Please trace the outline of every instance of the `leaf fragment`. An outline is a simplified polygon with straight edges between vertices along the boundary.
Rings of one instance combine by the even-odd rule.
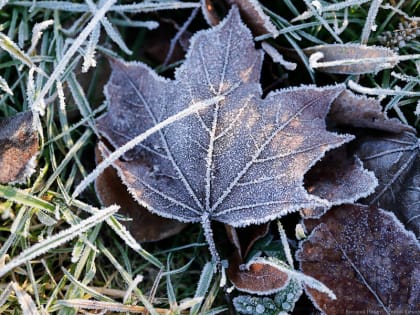
[[[357,95],[348,90],[345,90],[336,98],[331,107],[328,118],[331,123],[340,126],[348,126],[358,128],[367,128],[386,131],[395,133],[399,133],[405,131],[413,132],[413,128],[407,125],[403,124],[396,118],[387,119],[384,114],[380,102],[376,99]]]
[[[310,59],[309,59],[311,67],[327,73],[348,74],[358,74],[375,73],[384,69],[392,68],[399,62],[398,55],[389,48],[377,46],[370,46],[355,44],[333,44],[310,47],[303,50]]]
[[[277,268],[274,263],[268,263],[253,261],[251,261],[246,264],[241,264],[241,260],[238,255],[235,255],[233,259],[229,261],[228,275],[229,279],[237,289],[241,291],[259,295],[268,295],[279,291],[285,287],[289,282],[290,278],[288,274]]]
[[[146,242],[157,241],[174,235],[181,231],[187,225],[174,220],[167,219],[151,213],[146,209],[138,204],[130,195],[118,176],[117,172],[113,168],[109,167],[95,179],[95,189],[102,204],[107,207],[117,203],[120,207],[119,213],[132,219],[126,222],[123,222],[138,242]],[[97,163],[100,163],[102,159],[100,144],[95,147],[95,155]],[[102,150],[106,150],[103,146]]]
[[[263,35],[270,34],[274,39],[279,35],[279,31],[276,27],[270,20],[269,16],[265,14],[261,5],[259,1],[255,0],[227,0],[232,5],[237,5],[239,9],[244,20],[247,24],[252,30],[255,35]]]
[[[346,145],[338,149],[328,152],[325,157],[312,168],[305,176],[305,184],[308,191],[313,194],[327,200],[333,205],[340,205],[346,203],[351,203],[368,196],[373,193],[378,183],[373,171],[369,171],[364,168],[360,159],[352,155]],[[326,212],[328,208],[319,207],[317,208],[306,208],[300,211],[305,218],[319,217]]]
[[[419,245],[413,233],[406,231],[393,214],[374,207],[369,207],[361,205],[345,205],[332,209],[319,220],[305,220],[305,225],[312,234],[302,243],[297,255],[301,269],[304,273],[321,281],[334,291],[337,300],[330,299],[325,295],[307,287],[306,291],[320,310],[328,315],[356,313],[369,311],[378,314],[392,314],[416,312],[420,307],[420,250]]]
[[[379,180],[379,184],[374,193],[362,202],[367,204],[378,206],[387,210],[394,211],[398,218],[419,236],[420,234],[420,193],[419,189],[420,185],[420,141],[415,134],[409,132],[405,132],[401,134],[379,135],[368,135],[363,137],[359,137],[356,148],[356,152],[367,168],[375,173]]]
[[[23,183],[35,170],[35,161],[38,150],[38,133],[37,131],[35,117],[31,111],[28,111],[0,120],[0,165],[2,170],[0,173],[0,183]]]

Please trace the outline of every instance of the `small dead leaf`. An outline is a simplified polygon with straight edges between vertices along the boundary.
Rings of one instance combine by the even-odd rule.
[[[268,233],[269,229],[269,223],[259,225],[254,225],[243,228],[235,228],[229,225],[225,224],[225,226],[229,240],[235,246],[235,250],[233,254],[229,259],[229,266],[227,270],[227,274],[228,278],[238,290],[254,294],[267,295],[278,291],[285,287],[289,281],[289,276],[285,273],[277,268],[273,265],[259,262],[250,263],[245,266],[245,258],[254,244]]]
[[[0,176],[0,183],[23,183],[35,170],[35,159],[38,152],[38,133],[36,127],[34,115],[31,111],[26,111],[28,112],[18,113],[17,115],[0,120],[0,165],[1,169]]]
[[[250,262],[245,265],[241,264],[241,260],[237,252],[232,260],[229,261],[229,265],[227,273],[229,279],[238,290],[253,294],[264,295],[268,295],[279,291],[289,283],[289,275],[275,267],[275,264],[259,262]]]
[[[256,0],[228,0],[226,1],[232,5],[237,5],[245,22],[250,28],[256,36],[261,35],[270,34],[272,38],[276,38],[279,34],[279,32],[275,25],[271,22],[269,17],[264,12],[260,3]]]
[[[269,17],[264,12],[260,3],[256,0],[226,0],[226,3],[219,0],[202,0],[202,11],[205,18],[209,25],[214,26],[220,23],[220,11],[226,11],[226,4],[238,7],[242,17],[255,36],[270,34],[270,37],[276,38],[279,34],[279,32],[275,25],[271,22]]]
[[[361,205],[344,205],[331,210],[319,220],[305,220],[305,226],[312,232],[308,239],[301,243],[301,247],[297,254],[301,269],[304,273],[317,279],[332,289],[337,297],[335,301],[323,294],[308,287],[306,291],[319,309],[327,315],[360,314],[413,314],[420,309],[420,250],[419,245],[413,233],[407,232],[393,214],[374,207],[369,207]]]
[[[366,170],[359,159],[349,154],[345,145],[344,147],[328,152],[325,157],[312,168],[305,176],[305,186],[310,193],[327,200],[333,205],[340,205],[346,203],[351,203],[368,196],[373,193],[377,185],[377,180],[373,172]],[[310,218],[319,217],[329,209],[319,207],[317,208],[306,208],[300,211],[305,218]]]
[[[210,26],[215,26],[220,23],[221,19],[221,18],[220,14],[223,13],[218,11],[222,11],[226,12],[227,10],[225,1],[221,0],[201,0],[201,7],[203,15],[205,19]]]
[[[356,44],[348,44],[337,44],[323,45],[307,48],[303,50],[309,58],[311,67],[323,72],[329,73],[346,74],[358,74],[375,73],[384,69],[393,68],[398,62],[398,55],[389,48],[376,46],[368,46]]]
[[[375,173],[379,181],[379,184],[374,193],[362,202],[372,205],[375,205],[387,210],[393,211],[407,227],[413,230],[420,237],[420,184],[420,141],[414,133],[405,132],[401,134],[380,136],[368,136],[360,137],[357,141],[356,153],[361,159],[366,167]]]
[[[248,254],[254,244],[259,240],[268,234],[270,225],[269,223],[258,225],[252,225],[247,227],[241,228],[235,228],[229,225],[225,224],[225,228],[227,232],[228,237],[231,243],[233,244],[243,263],[245,258]]]
[[[399,133],[405,131],[413,132],[413,128],[407,125],[403,124],[396,118],[388,119],[384,116],[380,103],[377,99],[364,96],[360,96],[356,95],[349,90],[345,90],[336,98],[331,107],[328,118],[331,123],[341,126],[348,126],[358,128],[367,128],[381,130],[395,133]]]
[[[113,204],[117,204],[121,207],[118,213],[132,219],[132,220],[121,222],[126,226],[138,242],[146,242],[157,241],[174,235],[181,231],[187,225],[178,221],[167,219],[151,213],[146,209],[138,204],[128,192],[126,187],[124,186],[115,169],[109,167],[101,174],[97,178],[95,182],[95,189],[102,204],[107,207]],[[99,163],[103,160],[98,145],[95,149],[96,162]]]

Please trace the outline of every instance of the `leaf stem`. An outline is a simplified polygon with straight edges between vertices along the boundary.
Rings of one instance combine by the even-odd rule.
[[[205,212],[202,216],[202,218],[201,222],[206,240],[208,244],[210,252],[212,256],[213,263],[215,263],[217,271],[220,267],[221,269],[221,262],[220,257],[217,251],[214,240],[213,233],[211,226],[210,214],[209,212]]]

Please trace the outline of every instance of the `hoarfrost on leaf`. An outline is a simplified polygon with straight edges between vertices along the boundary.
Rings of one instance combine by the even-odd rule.
[[[305,86],[272,92],[263,100],[259,80],[263,54],[254,48],[252,35],[240,19],[237,8],[233,8],[226,19],[214,28],[194,34],[185,63],[175,71],[175,80],[163,79],[143,63],[126,63],[116,60],[112,61],[113,71],[105,92],[110,105],[107,113],[98,119],[99,131],[114,147],[118,147],[156,124],[196,103],[220,96],[225,97],[221,101],[198,112],[173,123],[153,135],[141,144],[125,154],[124,160],[116,161],[114,165],[128,190],[139,203],[156,214],[186,222],[202,222],[213,257],[218,258],[213,242],[210,225],[212,219],[237,227],[266,222],[306,207],[329,206],[328,201],[309,194],[303,186],[303,176],[327,151],[353,139],[351,135],[341,135],[326,131],[325,117],[332,102],[345,89],[342,85],[319,88],[311,86]]]
[[[374,172],[378,178],[379,184],[374,194],[363,200],[364,203],[378,206],[389,211],[393,211],[402,222],[418,236],[420,235],[420,166],[420,139],[413,133],[409,132],[405,132],[400,134],[379,136],[371,135],[360,137],[357,141],[356,153],[358,154],[368,169]]]
[[[300,250],[296,254],[303,272],[321,281],[334,291],[337,299],[333,300],[318,291],[306,287],[306,291],[320,310],[330,315],[348,313],[365,312],[368,308],[372,314],[384,314],[411,313],[420,310],[420,247],[413,233],[407,231],[392,213],[373,207],[358,205],[345,205],[332,209],[318,220],[305,220],[305,226],[311,233],[307,240],[302,242]]]

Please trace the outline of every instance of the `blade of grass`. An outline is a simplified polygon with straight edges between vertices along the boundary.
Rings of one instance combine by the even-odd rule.
[[[60,232],[59,233],[47,238],[24,250],[18,255],[0,269],[0,278],[13,269],[28,261],[45,253],[49,250],[58,246],[74,238],[98,224],[100,222],[105,220],[113,214],[118,211],[119,207],[117,206],[111,206],[102,210],[88,218],[82,221],[78,224]]]

